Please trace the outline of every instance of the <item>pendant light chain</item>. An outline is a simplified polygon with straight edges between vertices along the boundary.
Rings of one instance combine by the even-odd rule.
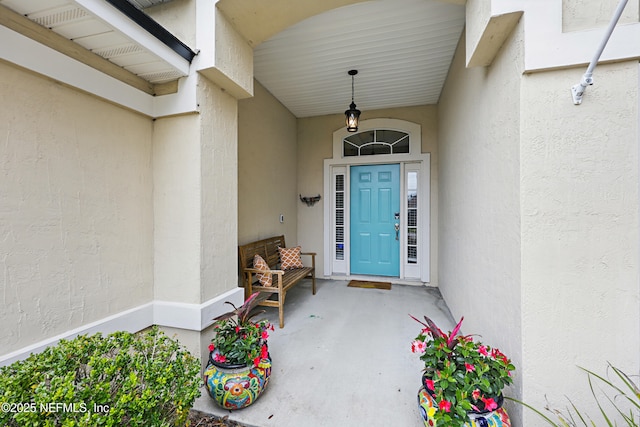
[[[354,76],[353,74],[351,75],[352,79],[352,103],[354,103]]]

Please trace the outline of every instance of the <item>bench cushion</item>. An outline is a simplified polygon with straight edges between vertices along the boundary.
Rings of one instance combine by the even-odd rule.
[[[286,270],[297,268],[304,268],[300,255],[301,249],[300,245],[292,248],[286,248],[278,247],[280,257],[281,269]]]
[[[260,255],[256,254],[253,261],[253,267],[256,269],[261,270],[266,272],[270,270],[269,266],[266,262]],[[273,286],[272,274],[266,274],[256,273],[257,278],[262,286]]]

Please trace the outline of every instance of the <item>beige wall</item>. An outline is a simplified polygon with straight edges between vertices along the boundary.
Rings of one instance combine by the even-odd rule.
[[[173,0],[166,3],[161,3],[151,7],[145,8],[144,12],[165,28],[169,29],[174,36],[193,49],[196,45],[196,12],[196,0]]]
[[[153,244],[151,147],[152,123],[150,119],[104,102],[85,94],[0,62],[0,163],[0,263],[3,273],[0,277],[1,312],[0,348],[4,354],[138,305],[151,301]]]
[[[288,246],[298,243],[297,226],[297,209],[301,203],[298,198],[297,174],[298,166],[298,151],[296,131],[296,117],[268,92],[259,82],[254,81],[255,97],[238,102],[238,243],[242,244],[270,236],[284,234]],[[284,223],[279,222],[280,214],[284,215]]]
[[[298,119],[298,176],[298,193],[308,196],[323,195],[323,160],[333,156],[333,132],[344,126],[344,114],[339,114]],[[422,153],[431,153],[431,272],[432,284],[437,284],[437,244],[438,240],[437,225],[438,184],[437,111],[436,106],[418,106],[369,111],[362,112],[361,120],[380,118],[391,118],[409,121],[421,125],[422,135]],[[324,275],[323,232],[324,223],[323,212],[325,200],[323,199],[311,207],[298,202],[298,232],[299,242],[305,250],[316,252],[316,274],[321,277]]]
[[[579,31],[580,30],[600,28],[605,29],[609,24],[620,0],[598,0],[597,6],[585,5],[585,0],[562,0],[562,22],[563,32]],[[640,2],[628,1],[619,20],[619,24],[638,22],[638,11],[640,7]]]
[[[638,116],[638,61],[597,66],[597,84],[589,88],[582,106],[572,104],[569,88],[579,80],[584,68],[522,75],[523,25],[521,20],[490,67],[465,69],[462,50],[457,52],[439,107],[440,192],[439,287],[455,318],[465,315],[464,333],[481,333],[482,339],[498,346],[513,359],[517,368],[514,387],[507,393],[537,407],[566,408],[566,395],[579,407],[597,416],[585,374],[578,369],[579,365],[603,374],[608,360],[635,376],[639,371],[640,325],[638,277]],[[508,407],[520,425],[540,425],[541,418],[512,404]]]
[[[512,358],[517,368],[515,395],[521,381],[522,367],[520,248],[520,82],[522,66],[521,38],[523,29],[520,25],[491,67],[465,69],[464,36],[456,53],[439,106],[440,193],[439,210],[439,287],[455,319],[465,316],[463,327],[464,334],[480,334],[487,343],[497,346]]]
[[[201,190],[201,247],[200,254],[202,258],[201,269],[201,301],[205,301],[216,297],[227,291],[237,287],[238,203],[239,192],[236,177],[238,173],[238,101],[222,89],[205,78],[201,78],[199,84],[198,101],[201,108],[201,160],[200,164],[202,185]]]
[[[182,115],[152,119],[102,101],[97,98],[1,64],[0,90],[3,133],[7,136],[6,175],[16,183],[4,180],[0,200],[6,200],[5,209],[0,208],[0,235],[16,239],[6,249],[0,245],[0,257],[5,265],[3,310],[0,320],[12,326],[6,336],[0,336],[0,356],[38,342],[39,348],[58,334],[72,335],[78,331],[144,327],[154,322],[197,330],[208,321],[199,317],[223,308],[219,299],[237,299],[242,293],[237,287],[237,165],[238,116],[237,101],[231,94],[195,72],[179,84],[185,95],[172,100],[185,108]],[[182,0],[153,9],[157,18],[193,43],[196,39],[194,1]],[[252,79],[252,68],[234,67],[234,78]]]
[[[198,96],[201,113],[159,119],[155,122],[154,139],[155,263],[155,299],[165,301],[175,301],[198,304],[211,299],[237,286],[237,249],[238,189],[235,178],[238,165],[237,138],[237,101],[206,78],[200,78]]]
[[[360,2],[366,0],[325,0],[321,1],[315,0],[271,0],[267,3],[262,0],[246,0],[242,1],[232,0],[216,0],[216,6],[252,46],[256,46],[286,28],[314,15],[339,7]]]
[[[200,227],[201,223],[200,210],[201,174],[200,161],[201,155],[199,125],[201,119],[199,113],[181,116],[157,119],[154,124],[153,151],[154,203],[154,298],[163,301],[177,301],[189,303],[200,303],[200,279],[201,263],[200,250],[201,238]]]
[[[584,373],[577,369],[577,365],[604,374],[608,361],[635,377],[639,370],[640,327],[639,260],[638,171],[639,70],[637,60],[623,63],[597,66],[597,84],[590,88],[581,106],[573,106],[567,90],[583,69],[534,74],[522,80],[521,147],[522,315],[524,398],[542,408],[545,394],[554,408],[566,405],[565,395],[570,396],[580,408],[591,407],[593,400]]]

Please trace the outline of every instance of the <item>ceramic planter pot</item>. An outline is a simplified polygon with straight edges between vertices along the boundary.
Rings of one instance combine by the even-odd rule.
[[[217,362],[213,360],[213,353],[210,355],[208,364],[204,373],[204,382],[210,395],[217,404],[223,408],[232,410],[244,408],[250,405],[257,400],[267,386],[271,372],[271,360],[269,355],[261,360],[258,366],[237,365],[233,365]]]
[[[496,410],[479,413],[473,412],[469,412],[470,421],[464,424],[465,427],[511,427],[510,419],[506,411],[501,405],[503,399],[499,399],[500,406]],[[433,408],[438,409],[437,404],[430,394],[426,391],[424,387],[420,387],[418,394],[418,403],[425,427],[438,427],[436,421],[429,414],[433,412]]]

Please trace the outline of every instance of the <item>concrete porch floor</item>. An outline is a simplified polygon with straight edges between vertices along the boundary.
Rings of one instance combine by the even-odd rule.
[[[269,339],[269,348],[273,365],[270,381],[263,395],[252,405],[241,410],[229,411],[218,407],[203,387],[202,396],[195,402],[194,409],[220,416],[228,415],[230,419],[253,427],[384,426],[423,426],[415,397],[420,384],[422,363],[410,350],[410,344],[422,326],[410,318],[409,313],[419,318],[427,314],[442,330],[451,330],[455,324],[437,288],[394,284],[390,290],[347,288],[348,281],[330,280],[317,280],[317,295],[311,295],[311,284],[308,280],[299,284],[287,294],[285,306],[285,325],[283,329],[278,328],[277,308],[265,307],[266,313],[262,315],[276,326]]]

